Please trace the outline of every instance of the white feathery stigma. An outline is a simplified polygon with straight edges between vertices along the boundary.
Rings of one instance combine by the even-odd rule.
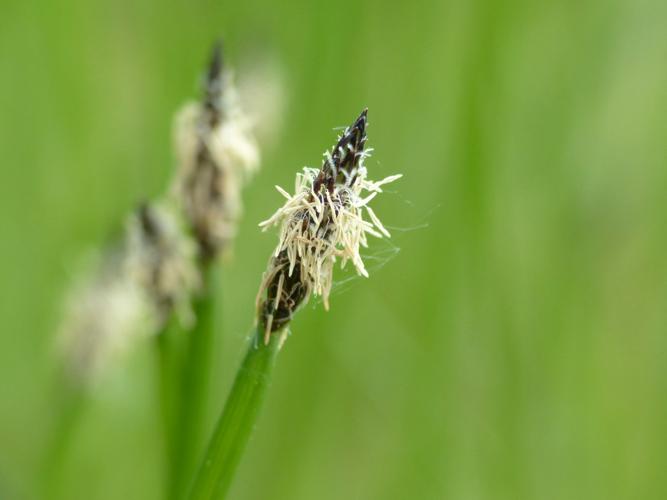
[[[366,117],[364,112],[354,125],[344,131],[332,153],[326,152],[323,169],[305,168],[296,175],[294,195],[276,185],[279,193],[286,198],[285,203],[268,219],[258,224],[265,230],[273,226],[280,226],[279,242],[274,252],[272,263],[279,268],[285,263],[278,256],[285,255],[289,264],[288,276],[292,276],[298,266],[302,285],[309,292],[321,297],[328,310],[334,264],[340,259],[342,268],[350,260],[359,275],[369,277],[359,249],[368,246],[368,235],[380,238],[391,236],[368,203],[381,191],[383,186],[398,179],[402,175],[393,175],[378,181],[369,180],[364,162],[372,150],[364,149]],[[260,290],[260,294],[280,269],[274,270],[270,268],[265,275],[265,282]]]

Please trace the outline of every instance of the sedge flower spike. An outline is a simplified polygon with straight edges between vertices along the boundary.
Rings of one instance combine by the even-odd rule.
[[[184,324],[192,323],[191,299],[200,287],[200,275],[195,263],[196,245],[183,230],[177,214],[165,202],[141,205],[126,221],[123,242],[99,254],[79,276],[70,293],[58,334],[60,350],[69,372],[74,380],[82,382],[94,380],[125,351],[140,339],[160,332],[174,312]]]
[[[174,184],[174,191],[189,222],[199,246],[199,255],[205,261],[211,260],[232,241],[235,235],[237,222],[241,214],[240,189],[251,173],[257,169],[259,164],[259,151],[251,132],[250,121],[241,110],[239,99],[229,71],[224,70],[220,44],[216,44],[204,81],[202,101],[187,104],[177,116],[175,122],[174,139],[179,169]]]
[[[276,185],[276,189],[287,199],[271,218],[259,224],[265,230],[273,226],[280,226],[279,242],[263,277],[257,299],[257,317],[264,330],[266,343],[271,333],[283,328],[291,319],[298,307],[307,301],[311,294],[322,297],[325,309],[329,309],[329,300],[335,263],[340,259],[342,268],[350,260],[359,275],[369,277],[360,253],[360,248],[368,245],[368,234],[379,238],[391,236],[368,203],[382,190],[382,186],[398,179],[402,175],[394,175],[379,181],[369,181],[364,161],[373,150],[366,148],[367,110],[364,110],[351,126],[346,128],[331,151],[326,152],[321,169],[305,168],[296,176],[295,191],[293,195]]]

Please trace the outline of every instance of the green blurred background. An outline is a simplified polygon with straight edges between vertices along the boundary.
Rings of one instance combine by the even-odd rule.
[[[276,236],[258,232],[256,225],[282,201],[272,185],[291,186],[296,168],[316,165],[335,137],[334,127],[348,124],[365,105],[370,109],[371,178],[405,174],[374,207],[394,233],[398,254],[381,241],[369,248],[372,277],[340,286],[328,314],[312,303],[299,315],[278,364],[272,389],[230,496],[236,499],[667,499],[667,201],[667,3],[659,0],[540,1],[286,2],[2,0],[0,4],[0,318],[0,499],[36,498],[39,465],[55,413],[53,390],[53,332],[61,313],[62,297],[85,251],[107,240],[137,200],[162,193],[172,173],[171,119],[178,106],[198,94],[197,82],[213,39],[223,35],[229,60],[238,67],[268,55],[282,70],[286,99],[278,139],[264,149],[262,170],[245,192],[246,215],[223,284],[224,334],[217,340],[211,422],[220,409],[252,324],[254,294]],[[65,465],[67,499],[158,499],[164,482],[152,349],[147,343],[96,389]]]

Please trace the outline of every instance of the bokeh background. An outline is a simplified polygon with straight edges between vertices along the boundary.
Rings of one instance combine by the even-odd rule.
[[[53,333],[61,314],[62,298],[85,252],[109,240],[136,201],[163,193],[173,166],[170,139],[172,113],[187,99],[198,96],[197,82],[213,39],[223,35],[229,61],[240,69],[268,59],[278,72],[284,99],[272,140],[264,143],[262,170],[245,192],[246,209],[232,262],[225,266],[222,304],[225,328],[217,340],[210,422],[220,410],[252,322],[254,294],[276,235],[260,233],[256,227],[282,200],[272,185],[291,186],[296,168],[316,165],[335,137],[334,127],[347,125],[365,105],[370,108],[371,175],[378,178],[398,172],[406,174],[374,206],[394,232],[393,247],[378,241],[368,250],[372,279],[346,281],[337,288],[330,313],[312,303],[295,319],[292,335],[280,357],[268,400],[230,495],[236,499],[664,499],[667,495],[667,201],[667,3],[659,0],[399,1],[282,2],[2,0],[0,4],[0,424],[0,499],[37,498],[40,463],[54,416]],[[164,482],[152,346],[149,342],[135,351],[96,389],[64,468],[68,499],[159,499]]]

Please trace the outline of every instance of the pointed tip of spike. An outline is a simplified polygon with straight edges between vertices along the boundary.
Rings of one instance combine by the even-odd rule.
[[[361,126],[362,122],[365,125],[367,121],[368,111],[368,107],[365,107],[357,119],[355,123],[355,126]]]
[[[222,39],[220,38],[214,42],[211,54],[208,73],[208,82],[212,81],[218,78],[222,72],[223,64],[223,46]]]
[[[363,135],[368,124],[368,109],[369,108],[365,107],[360,114],[351,127],[351,130],[356,130],[360,131],[362,135]]]

